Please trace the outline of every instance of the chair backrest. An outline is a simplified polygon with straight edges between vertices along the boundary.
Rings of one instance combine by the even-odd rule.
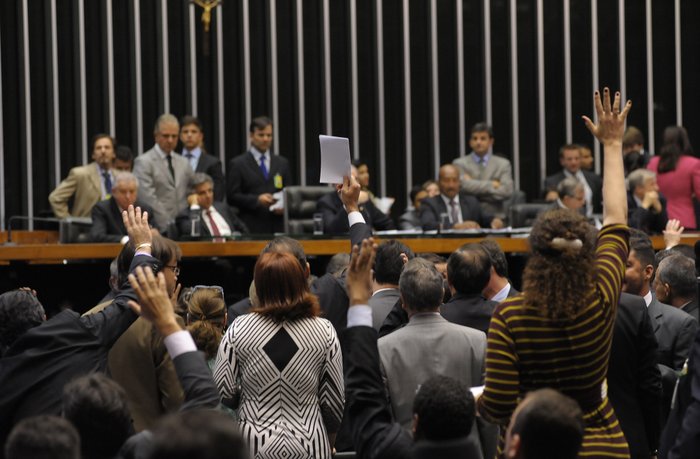
[[[510,225],[515,228],[532,226],[534,221],[540,213],[550,208],[552,203],[522,203],[511,206],[510,211]]]
[[[309,234],[313,233],[313,215],[316,211],[316,205],[318,200],[323,196],[334,191],[329,186],[288,186],[284,188],[284,231],[288,234]]]
[[[92,221],[90,217],[74,217],[67,217],[61,220],[59,224],[59,239],[60,243],[83,243],[88,242],[88,236],[92,225]]]

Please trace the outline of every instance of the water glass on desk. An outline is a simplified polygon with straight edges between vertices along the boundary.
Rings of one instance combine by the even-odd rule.
[[[313,234],[316,235],[324,235],[323,214],[321,213],[316,213],[314,214],[313,215]]]

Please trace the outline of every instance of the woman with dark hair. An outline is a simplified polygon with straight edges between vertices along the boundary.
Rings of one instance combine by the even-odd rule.
[[[330,458],[334,438],[342,418],[344,402],[344,386],[340,346],[334,329],[329,321],[319,318],[320,307],[316,296],[310,293],[305,272],[298,259],[289,253],[267,252],[260,256],[254,268],[254,282],[259,304],[250,313],[237,318],[226,332],[220,345],[214,370],[214,378],[219,388],[225,405],[236,405],[226,401],[239,399],[238,410],[241,431],[248,441],[252,458],[301,457]]]
[[[650,170],[657,173],[657,181],[660,191],[665,197],[667,201],[667,211],[669,219],[678,219],[686,229],[694,229],[698,227],[696,213],[692,197],[700,197],[700,159],[693,157],[693,150],[688,137],[687,131],[682,126],[668,126],[664,132],[664,144],[661,149],[659,155],[652,157],[647,167]]]
[[[545,387],[551,387],[575,399],[582,408],[586,424],[584,440],[579,456],[588,458],[629,457],[628,445],[603,387],[607,372],[613,328],[628,252],[627,208],[622,157],[622,139],[626,117],[631,105],[629,101],[620,112],[620,94],[616,93],[613,105],[607,87],[602,101],[597,91],[595,97],[598,125],[584,117],[587,126],[604,147],[603,199],[605,212],[602,230],[597,234],[582,215],[563,209],[551,210],[537,218],[530,236],[531,254],[523,274],[523,294],[508,299],[496,306],[488,329],[485,387],[479,402],[479,411],[484,418],[505,428],[519,401],[530,391]]]

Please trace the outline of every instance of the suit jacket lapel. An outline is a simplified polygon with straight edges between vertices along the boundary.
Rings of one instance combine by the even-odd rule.
[[[653,300],[648,307],[650,316],[655,333],[660,327],[663,320],[663,313],[660,308],[657,300]]]
[[[89,175],[91,183],[98,195],[102,198],[102,193],[101,182],[102,178],[99,171],[99,168],[96,163],[92,162],[87,166],[91,168],[91,172]],[[109,189],[108,192],[112,192]]]

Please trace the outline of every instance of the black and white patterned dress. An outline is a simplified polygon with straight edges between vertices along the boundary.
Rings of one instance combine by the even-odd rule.
[[[344,388],[341,349],[334,329],[329,321],[319,318],[307,318],[278,323],[255,312],[237,318],[223,337],[218,353],[214,370],[214,378],[223,399],[232,397],[237,379],[241,386],[241,399],[238,413],[242,435],[248,440],[252,458],[331,458],[328,432],[336,432],[342,418],[344,402]]]

